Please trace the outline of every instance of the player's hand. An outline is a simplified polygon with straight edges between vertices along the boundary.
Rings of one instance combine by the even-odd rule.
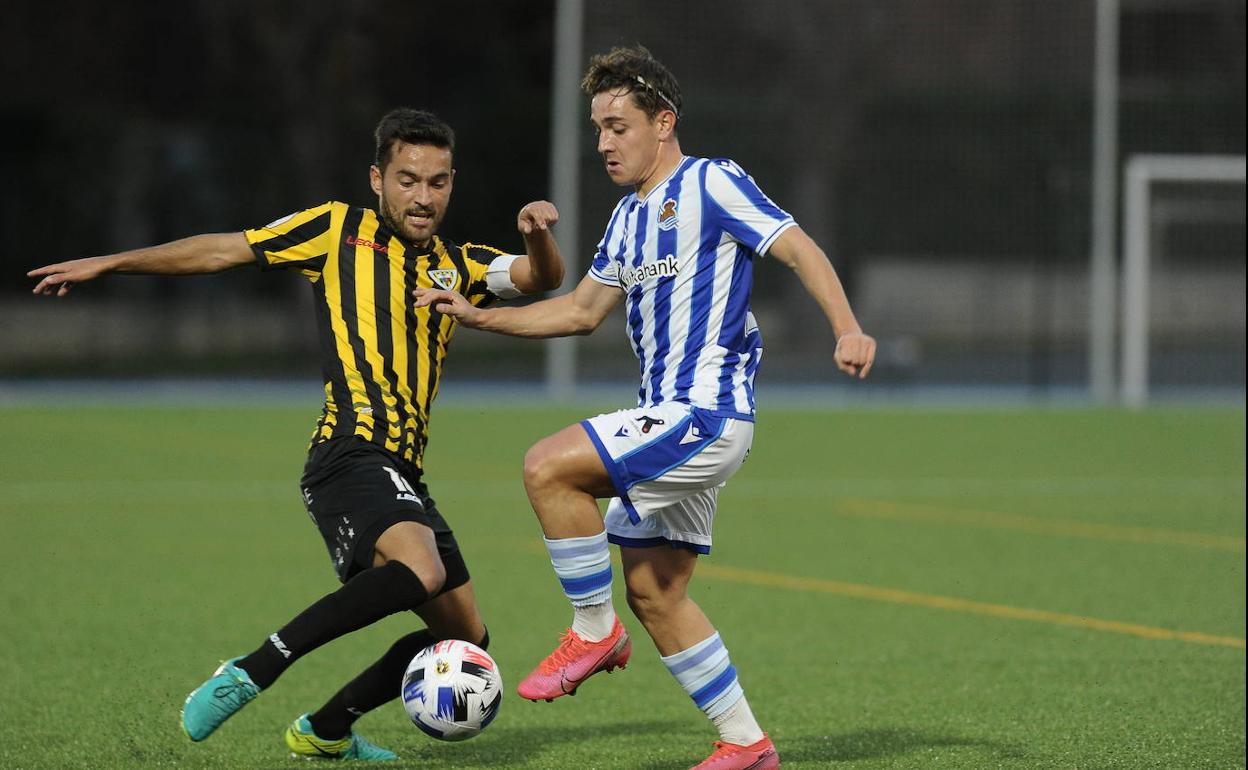
[[[66,296],[74,285],[94,279],[107,272],[107,257],[93,257],[52,264],[32,270],[27,273],[28,277],[41,279],[32,291],[37,295],[54,295],[60,297]]]
[[[528,235],[538,231],[544,231],[557,222],[559,217],[557,210],[553,204],[544,200],[527,203],[519,212],[517,218],[517,227],[522,234]]]
[[[860,379],[866,378],[874,362],[876,351],[876,341],[870,336],[860,332],[843,334],[838,340],[834,356],[837,365],[840,370],[852,376],[856,376]]]
[[[458,292],[446,290],[417,287],[413,292],[416,308],[432,306],[432,309],[457,319],[463,325],[473,327],[477,326],[477,319],[482,311],[470,303]]]

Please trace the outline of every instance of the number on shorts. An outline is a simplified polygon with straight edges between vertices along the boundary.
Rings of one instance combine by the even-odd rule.
[[[382,466],[385,471],[389,474],[393,482],[400,493],[404,493],[415,496],[416,492],[409,483],[398,471],[391,467],[387,466]]]

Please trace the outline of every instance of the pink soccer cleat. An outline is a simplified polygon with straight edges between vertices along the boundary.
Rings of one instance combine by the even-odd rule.
[[[769,770],[780,766],[779,754],[769,736],[765,732],[763,738],[753,744],[746,746],[718,741],[714,741],[715,751],[707,758],[690,770]]]
[[[614,622],[611,634],[601,641],[593,642],[585,641],[569,628],[562,636],[559,646],[530,673],[516,688],[521,697],[535,701],[540,699],[548,702],[563,695],[572,695],[584,680],[600,671],[609,672],[616,668],[625,668],[631,654],[631,642],[627,632],[617,618]]]

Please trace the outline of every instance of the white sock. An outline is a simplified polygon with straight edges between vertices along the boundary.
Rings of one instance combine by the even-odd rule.
[[[763,738],[763,732],[754,717],[746,699],[744,695],[723,713],[712,720],[719,731],[721,738],[724,742],[740,745],[750,745]]]
[[[612,600],[612,573],[606,531],[597,535],[577,538],[544,539],[551,561],[565,593],[574,607],[573,631],[586,641],[600,641],[611,634],[615,618]]]
[[[602,640],[611,634],[616,617],[611,598],[608,596],[607,600],[596,604],[580,606],[574,606],[574,618],[571,629],[584,640],[593,642]]]
[[[717,632],[706,639],[686,649],[661,658],[665,665],[697,705],[716,726],[725,742],[741,745],[749,745],[761,739],[763,734],[752,714],[738,681],[736,671],[731,663],[728,652]]]

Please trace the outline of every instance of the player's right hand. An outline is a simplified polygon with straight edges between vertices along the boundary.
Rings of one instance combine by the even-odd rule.
[[[517,227],[522,234],[529,235],[536,231],[547,230],[558,221],[559,216],[557,210],[553,204],[547,201],[541,200],[526,204],[517,215]]]
[[[874,363],[876,352],[876,341],[868,335],[858,332],[843,334],[838,340],[834,356],[835,362],[840,370],[852,376],[856,376],[860,379],[866,378]]]
[[[92,257],[53,264],[31,270],[26,274],[30,278],[42,278],[31,292],[37,295],[53,295],[62,297],[68,294],[73,285],[94,279],[106,272],[107,257]]]
[[[464,326],[475,327],[481,311],[470,303],[458,292],[440,289],[417,287],[413,292],[416,308],[431,306],[433,310],[455,318]]]

